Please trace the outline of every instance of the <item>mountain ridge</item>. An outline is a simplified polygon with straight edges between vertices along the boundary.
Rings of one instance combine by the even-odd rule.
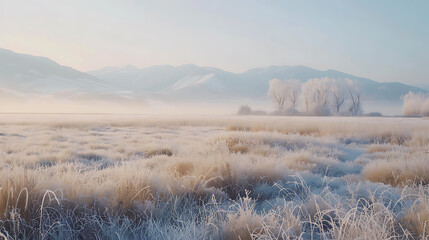
[[[101,75],[97,74],[97,70],[88,72],[112,84],[120,79],[121,83],[130,84],[130,88],[142,90],[148,89],[159,94],[159,93],[180,82],[186,82],[189,87],[196,86],[201,80],[211,74],[211,77],[205,81],[211,83],[214,81],[242,97],[259,98],[266,97],[269,80],[276,78],[283,80],[293,78],[305,82],[309,79],[326,77],[338,79],[349,79],[355,82],[362,90],[363,96],[369,100],[392,100],[399,101],[401,96],[411,91],[428,93],[427,90],[413,86],[398,82],[378,82],[367,78],[359,77],[346,73],[331,69],[327,70],[319,70],[301,65],[291,66],[287,65],[281,66],[273,66],[262,68],[253,68],[241,73],[236,73],[228,72],[218,68],[208,67],[202,67],[192,64],[186,64],[174,67],[170,65],[157,65],[145,68],[138,68],[134,67],[133,80],[129,79],[126,75],[120,73],[124,71],[122,67],[110,68],[110,72],[105,72]],[[152,84],[155,82],[161,83],[156,87]],[[195,79],[194,84],[190,84],[191,79]]]
[[[85,93],[99,93],[103,95],[113,94],[125,97],[150,98],[162,100],[183,101],[216,101],[232,99],[238,99],[267,100],[268,81],[275,78],[283,80],[294,78],[304,82],[309,79],[327,77],[332,78],[349,79],[353,81],[360,87],[364,99],[382,101],[399,101],[401,96],[411,91],[427,93],[427,90],[398,82],[379,82],[331,69],[327,70],[319,70],[301,65],[291,66],[287,65],[253,68],[240,73],[229,72],[218,68],[206,66],[202,67],[194,64],[185,64],[177,66],[167,65],[156,65],[144,68],[139,68],[132,65],[127,65],[120,67],[105,67],[100,69],[84,72],[59,64],[49,58],[17,53],[10,50],[0,48],[0,88],[9,89],[19,92],[35,94],[51,94],[66,91],[73,91]]]
[[[0,49],[0,79],[0,87],[13,89],[25,92],[38,93],[50,93],[59,91],[75,89],[76,90],[90,90],[96,88],[108,88],[102,80],[94,76],[77,70],[70,67],[61,65],[49,58],[18,53],[5,49]]]

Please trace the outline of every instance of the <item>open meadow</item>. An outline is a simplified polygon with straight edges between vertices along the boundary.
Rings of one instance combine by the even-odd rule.
[[[237,116],[178,116],[50,114],[0,114],[0,239],[79,239],[429,239],[429,119],[415,118]]]

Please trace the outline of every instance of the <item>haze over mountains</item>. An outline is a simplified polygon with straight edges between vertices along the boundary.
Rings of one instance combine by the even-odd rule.
[[[188,98],[190,99],[202,97],[208,99],[217,99],[221,96],[235,98],[239,97],[252,98],[266,98],[267,94],[269,80],[276,78],[280,80],[294,78],[304,82],[309,79],[326,77],[338,79],[349,79],[354,81],[360,88],[363,95],[366,100],[398,101],[402,95],[412,91],[417,92],[419,91],[426,92],[426,90],[397,82],[385,83],[380,83],[369,79],[357,77],[352,75],[340,72],[334,70],[322,71],[303,66],[275,66],[264,68],[255,68],[242,73],[233,73],[210,67],[201,67],[191,64],[176,67],[170,66],[156,66],[140,69],[130,65],[122,67],[110,67],[88,72],[88,73],[105,81],[110,85],[120,88],[124,88],[150,92],[162,95],[167,98],[182,99]]]
[[[272,78],[285,79],[295,78],[305,83],[308,79],[326,77],[340,79],[349,79],[355,82],[360,88],[364,101],[383,101],[398,102],[402,95],[410,91],[428,93],[424,89],[396,82],[386,83],[380,83],[372,80],[351,75],[333,70],[321,71],[303,66],[275,66],[264,68],[255,68],[242,73],[233,73],[210,67],[201,67],[190,64],[175,67],[167,65],[144,68],[139,68],[129,65],[121,67],[109,67],[84,73],[69,67],[61,65],[45,57],[39,57],[16,53],[5,49],[0,49],[0,99],[6,100],[17,99],[21,101],[30,101],[33,96],[47,96],[52,100],[61,99],[71,101],[81,101],[86,100],[126,105],[145,104],[149,101],[164,102],[223,102],[230,101],[235,102],[258,101],[265,102],[269,101],[267,95],[268,83]]]
[[[5,49],[0,49],[0,63],[1,67],[0,72],[0,83],[2,88],[8,88],[28,93],[50,93],[67,90],[81,90],[102,89],[106,87],[99,79],[93,76],[59,64],[45,57],[37,57],[23,54],[19,54]]]

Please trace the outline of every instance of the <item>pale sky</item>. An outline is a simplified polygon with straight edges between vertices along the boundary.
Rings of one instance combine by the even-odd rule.
[[[254,67],[264,67],[274,65],[303,65],[322,70],[333,69],[380,81],[398,81],[406,83],[429,83],[429,1],[423,0],[409,1],[375,0],[349,1],[284,1],[276,0],[256,1],[250,0],[182,1],[92,0],[0,0],[0,47],[23,53],[48,57],[59,63],[84,71],[110,66],[118,66],[130,64],[140,67],[164,64],[178,65],[190,63],[202,66],[218,67],[228,71],[241,72]]]

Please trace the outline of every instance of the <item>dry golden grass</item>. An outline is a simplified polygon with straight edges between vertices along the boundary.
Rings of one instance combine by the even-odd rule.
[[[369,153],[386,152],[390,150],[391,148],[391,146],[384,144],[371,144],[368,149],[367,152]]]
[[[429,149],[429,135],[427,132],[421,131],[423,132],[414,133],[411,138],[412,139],[408,139],[408,140],[405,144],[406,146],[413,147],[425,147],[428,151]]]
[[[27,210],[32,208],[34,197],[36,200],[39,196],[35,190],[35,180],[25,172],[12,178],[2,178],[0,184],[1,184],[0,195],[0,219],[6,219],[15,207],[24,217],[28,217]]]
[[[416,237],[421,236],[429,236],[429,202],[425,202],[427,203],[422,203],[412,207],[405,216],[401,219],[401,223]]]
[[[244,127],[232,125],[230,126],[228,126],[227,129],[229,131],[249,131],[252,129],[249,127]]]
[[[178,178],[185,176],[190,175],[194,167],[192,162],[179,162],[177,163],[176,163],[172,166],[170,172],[171,170],[172,175]]]
[[[365,178],[373,182],[380,182],[394,186],[398,186],[418,184],[429,184],[429,175],[427,174],[429,171],[429,155],[420,149],[421,150],[411,149],[400,149],[392,148],[383,152],[375,151],[376,155],[376,158],[368,163],[363,169],[362,173]]]
[[[241,140],[237,137],[229,136],[231,137],[222,138],[218,138],[217,141],[224,142],[228,148],[229,152],[234,153],[241,153],[243,154],[248,152],[249,150],[249,143],[245,144],[247,143],[240,141]]]
[[[295,217],[293,214],[293,209],[289,206],[282,206],[281,208],[258,214],[255,209],[255,203],[250,197],[242,197],[234,206],[234,212],[227,214],[227,221],[223,224],[223,229],[226,239],[242,240],[244,239],[248,240],[255,239],[272,239],[281,238],[279,239],[289,238],[291,234],[299,235],[300,231],[300,226],[299,228],[300,221],[299,217]]]
[[[398,186],[418,184],[420,183],[427,184],[429,181],[429,176],[426,175],[428,170],[426,166],[427,162],[426,161],[422,164],[417,165],[419,166],[414,166],[407,169],[403,169],[397,166],[388,165],[384,164],[378,165],[373,165],[366,167],[363,173],[364,177],[369,180],[373,182],[379,182],[392,185],[393,186]]]
[[[422,186],[429,183],[428,145],[429,127],[425,120],[385,118],[380,124],[379,119],[359,118],[238,117],[226,116],[217,118],[201,117],[156,118],[109,116],[105,119],[93,116],[73,117],[68,120],[63,116],[58,120],[36,116],[33,122],[15,117],[0,116],[0,218],[6,222],[19,216],[38,222],[34,212],[38,212],[44,196],[54,203],[58,200],[62,207],[73,209],[78,206],[100,212],[108,211],[117,215],[120,223],[127,222],[121,217],[142,216],[139,221],[153,221],[143,228],[150,229],[151,224],[173,224],[182,230],[184,221],[207,221],[194,225],[192,232],[214,228],[226,239],[281,239],[296,238],[309,229],[302,227],[310,221],[317,227],[331,227],[323,230],[335,238],[344,239],[397,238],[397,227],[400,223],[417,238],[427,234],[428,202],[421,199],[411,208],[398,213],[382,205],[390,205],[381,197],[376,201],[360,190],[353,190],[350,198],[345,190],[360,184],[368,184],[372,190],[383,186],[391,197],[406,186]],[[162,214],[164,204],[172,204],[172,210]],[[206,209],[216,205],[218,209],[207,216]],[[301,185],[292,184],[297,176],[303,176]],[[183,202],[199,209],[184,210]],[[331,215],[341,228],[333,223],[325,224]],[[356,203],[356,196],[362,197],[367,203]],[[152,227],[161,231],[172,231],[177,229]],[[98,223],[103,225],[107,218],[103,214]],[[424,200],[428,193],[421,193]],[[115,230],[113,234],[126,230]]]
[[[149,157],[158,156],[156,155],[161,155],[172,156],[173,154],[173,153],[170,149],[166,148],[160,148],[162,149],[158,149],[147,151],[145,155],[145,156]]]

